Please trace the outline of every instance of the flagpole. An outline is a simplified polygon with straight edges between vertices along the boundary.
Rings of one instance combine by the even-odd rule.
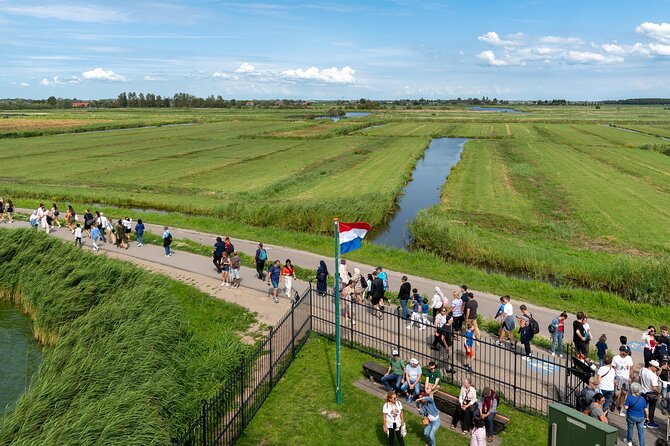
[[[335,327],[336,349],[336,395],[337,405],[341,404],[341,372],[340,349],[341,340],[340,339],[340,314],[339,281],[339,255],[340,251],[339,240],[339,220],[336,216],[334,219],[335,254],[334,292],[335,306]]]

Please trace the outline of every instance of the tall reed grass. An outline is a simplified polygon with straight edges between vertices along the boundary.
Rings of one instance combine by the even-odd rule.
[[[149,273],[127,263],[85,253],[71,245],[30,230],[0,230],[0,297],[16,304],[34,321],[35,335],[47,346],[40,369],[14,410],[0,419],[0,444],[24,445],[91,444],[110,445],[168,445],[198,410],[200,398],[214,392],[223,379],[236,368],[249,349],[240,342],[238,333],[248,329],[254,317],[241,307],[215,300],[192,288],[159,275]]]

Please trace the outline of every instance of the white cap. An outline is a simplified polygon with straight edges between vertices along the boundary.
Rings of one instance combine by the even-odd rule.
[[[392,356],[396,356],[400,354],[399,353],[398,350],[393,350],[392,352]]]
[[[411,358],[410,360],[410,364],[413,365],[418,365],[419,363],[419,361],[415,358]]]

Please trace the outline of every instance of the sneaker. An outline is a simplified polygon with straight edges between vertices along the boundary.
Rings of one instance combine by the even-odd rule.
[[[621,408],[619,414],[620,416],[625,417],[627,414],[627,410],[626,412],[625,408]]]
[[[556,356],[555,352],[551,352],[551,356]]]
[[[626,441],[626,446],[633,446],[633,445],[632,441],[628,441],[627,443]]]
[[[223,284],[222,282],[221,287],[224,287],[224,283]]]
[[[655,422],[649,423],[647,427],[649,428],[656,429],[660,427],[660,425],[654,421]]]
[[[563,354],[559,354],[559,357],[562,358],[564,357]]]
[[[406,327],[408,330],[413,328],[412,327],[411,325],[410,325],[409,325]]]
[[[225,284],[226,287],[229,287],[229,283],[227,281]]]
[[[501,345],[501,342],[498,340],[496,340],[495,343],[495,345]]]
[[[644,422],[643,427],[645,429],[647,429],[649,427],[647,422]]]
[[[278,303],[279,301],[280,300],[276,297],[273,298],[273,299],[275,303]]]

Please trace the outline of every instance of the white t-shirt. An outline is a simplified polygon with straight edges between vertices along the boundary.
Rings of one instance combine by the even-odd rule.
[[[620,354],[612,358],[612,366],[615,368],[616,376],[621,379],[630,380],[630,370],[633,366],[633,361],[630,356],[622,357]]]
[[[503,310],[504,318],[506,318],[513,315],[513,308],[512,306],[509,302],[503,305]]]
[[[392,429],[395,422],[397,427],[401,426],[402,421],[401,419],[402,405],[400,401],[395,401],[397,402],[394,404],[386,402],[383,406],[383,412],[385,415],[387,429]]]
[[[652,392],[654,386],[658,387],[658,376],[652,371],[647,368],[643,368],[640,373],[640,377],[641,393],[647,393]]]
[[[436,293],[432,298],[431,307],[437,309],[441,308],[443,305],[442,296]]]
[[[82,230],[81,227],[76,227],[75,230],[74,234],[76,238],[81,238],[82,234]]]
[[[462,305],[463,307],[463,302],[459,297],[458,299],[454,299],[451,304],[452,311],[453,313],[453,317],[461,317],[463,314]]]
[[[437,328],[439,328],[443,326],[446,322],[447,320],[447,316],[440,313],[439,312],[436,316],[435,320],[435,324]]]
[[[600,376],[600,382],[599,387],[601,391],[614,391],[614,378],[616,374],[615,369],[610,366],[605,365],[600,367],[598,371],[598,375]]]

